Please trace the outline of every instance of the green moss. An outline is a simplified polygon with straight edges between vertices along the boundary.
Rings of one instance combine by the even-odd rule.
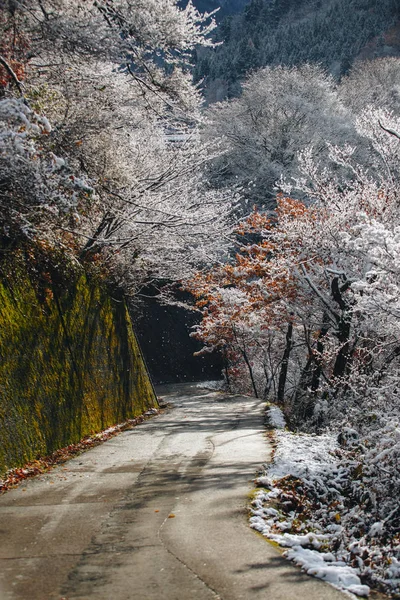
[[[45,278],[32,271],[32,264],[23,254],[3,264],[0,279],[0,473],[51,452],[116,423],[135,417],[157,403],[135,338],[126,306],[122,298],[114,299],[105,286],[83,274],[67,278],[68,285],[54,283],[54,278]]]

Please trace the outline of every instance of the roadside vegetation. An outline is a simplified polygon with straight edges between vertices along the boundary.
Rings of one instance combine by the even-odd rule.
[[[400,118],[396,94],[389,94],[390,82],[383,90],[375,74],[399,71],[400,60],[391,58],[358,66],[339,86],[316,67],[268,68],[251,75],[240,98],[216,105],[209,110],[226,152],[211,165],[211,178],[218,187],[237,181],[245,206],[254,206],[249,215],[241,219],[235,231],[235,249],[230,260],[200,272],[185,285],[193,295],[203,319],[192,334],[204,343],[203,353],[218,349],[224,355],[226,384],[234,391],[252,394],[278,404],[295,434],[294,438],[278,437],[278,445],[292,438],[291,451],[296,453],[304,434],[310,435],[309,448],[329,434],[331,442],[321,447],[324,462],[334,465],[310,480],[288,464],[287,479],[280,479],[265,498],[293,497],[289,517],[273,526],[292,533],[304,532],[292,544],[315,550],[308,532],[320,532],[318,547],[328,553],[318,560],[333,562],[336,575],[344,563],[353,565],[362,582],[346,584],[346,578],[329,580],[367,595],[366,582],[396,596],[399,592],[400,463],[399,458],[399,304],[400,292],[398,172],[400,144]],[[307,522],[307,509],[314,519],[321,508],[320,521]],[[353,85],[368,97],[365,101],[352,91]],[[312,572],[304,556],[295,560]],[[258,528],[270,533],[276,530],[258,524]],[[307,466],[309,459],[305,450],[302,459]]]

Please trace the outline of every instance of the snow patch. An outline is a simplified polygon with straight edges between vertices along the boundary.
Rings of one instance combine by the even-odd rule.
[[[285,553],[288,558],[303,568],[307,574],[312,575],[329,583],[340,589],[344,589],[359,596],[368,597],[370,591],[368,586],[362,585],[360,579],[353,568],[347,566],[342,562],[331,561],[332,553],[327,556],[314,550],[306,549],[300,546],[296,546]]]
[[[285,429],[286,425],[285,419],[283,413],[279,407],[275,405],[271,405],[267,407],[266,416],[266,420],[270,426],[276,429]]]
[[[275,479],[289,475],[309,481],[327,470],[332,468],[335,463],[334,457],[329,453],[337,447],[337,442],[336,437],[332,434],[326,434],[321,436],[302,434],[297,434],[280,430],[275,432],[275,437],[278,443],[275,453],[273,464],[268,467],[268,477]]]

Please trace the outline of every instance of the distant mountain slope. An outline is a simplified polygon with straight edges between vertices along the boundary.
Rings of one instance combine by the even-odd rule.
[[[195,77],[198,81],[205,79],[206,94],[209,102],[236,95],[240,92],[240,81],[248,71],[267,65],[296,65],[306,62],[320,63],[336,76],[340,76],[348,71],[355,59],[398,54],[400,46],[398,26],[400,19],[400,0],[251,0],[241,13],[227,17],[221,22],[216,37],[225,44],[214,50],[202,51],[197,57]]]

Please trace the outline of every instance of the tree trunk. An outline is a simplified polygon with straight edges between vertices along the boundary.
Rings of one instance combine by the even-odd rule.
[[[226,347],[224,347],[223,352],[223,361],[225,374],[227,386],[229,391],[231,389],[230,384],[229,369],[229,365],[227,355]]]
[[[285,397],[285,389],[287,377],[288,367],[290,355],[292,349],[293,341],[293,324],[290,322],[288,325],[286,336],[286,343],[281,366],[278,383],[277,402],[279,404],[283,404]]]
[[[253,370],[247,355],[245,348],[241,349],[243,357],[247,366],[249,373],[254,393],[256,398],[259,398],[258,392],[256,386],[253,373]]]
[[[333,370],[333,377],[338,378],[343,377],[348,371],[351,356],[349,339],[350,333],[350,323],[347,319],[343,319],[339,324],[338,338],[342,345],[341,346],[336,358]]]
[[[348,371],[351,355],[350,348],[351,316],[349,309],[350,307],[343,297],[343,293],[350,285],[347,281],[343,286],[339,287],[339,280],[336,276],[332,281],[331,288],[333,298],[338,304],[342,312],[341,318],[338,322],[338,331],[337,336],[341,346],[336,358],[333,370],[333,377],[338,378],[343,377]]]
[[[315,367],[313,371],[311,382],[311,390],[315,393],[318,389],[320,384],[320,380],[322,372],[322,354],[324,350],[324,345],[323,341],[329,330],[329,326],[326,324],[328,320],[327,315],[323,314],[323,320],[324,324],[323,325],[318,336],[317,345],[317,354],[314,358],[315,363]]]

